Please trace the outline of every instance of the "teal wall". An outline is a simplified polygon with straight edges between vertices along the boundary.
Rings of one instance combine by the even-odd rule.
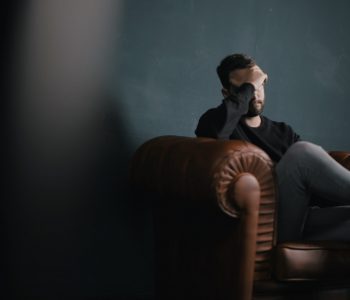
[[[128,133],[132,140],[133,145],[137,145],[151,137],[166,134],[171,134],[192,136],[200,115],[207,109],[221,102],[220,85],[215,72],[215,67],[225,55],[235,52],[250,53],[269,75],[269,82],[266,88],[266,115],[273,119],[289,123],[305,139],[319,144],[328,149],[350,149],[350,139],[346,138],[350,123],[348,116],[350,104],[347,88],[350,77],[348,70],[350,65],[350,39],[348,38],[350,23],[348,12],[350,5],[348,1],[286,1],[274,0],[260,1],[256,0],[240,1],[225,0],[217,1],[200,1],[190,0],[125,1],[120,43],[118,89],[121,100],[120,107],[125,114]]]

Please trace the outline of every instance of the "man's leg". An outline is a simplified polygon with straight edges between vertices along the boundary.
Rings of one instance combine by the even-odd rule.
[[[276,166],[276,172],[279,190],[278,213],[278,241],[297,240],[301,240],[304,226],[309,209],[310,194],[321,196],[334,202],[334,205],[350,205],[350,172],[338,163],[325,151],[320,146],[307,142],[297,142],[291,146]]]
[[[350,242],[350,206],[336,206],[334,207],[314,208],[310,208],[304,229],[303,238],[308,241],[315,240],[328,240],[345,241]]]

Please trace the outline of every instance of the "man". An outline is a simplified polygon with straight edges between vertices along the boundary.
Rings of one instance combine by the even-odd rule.
[[[307,239],[312,240],[350,240],[350,172],[328,155],[320,146],[300,140],[299,135],[295,133],[292,127],[282,122],[274,122],[262,114],[265,103],[264,85],[267,81],[268,77],[255,62],[252,58],[243,54],[232,54],[223,59],[217,69],[217,73],[223,86],[222,91],[224,98],[222,104],[215,108],[208,110],[200,119],[195,133],[199,137],[210,137],[220,139],[236,139],[245,140],[256,145],[265,151],[276,164],[275,168],[277,177],[279,194],[279,206],[278,221],[279,225],[278,240],[282,241]],[[324,208],[311,208],[311,204],[321,206],[325,197],[330,207]]]

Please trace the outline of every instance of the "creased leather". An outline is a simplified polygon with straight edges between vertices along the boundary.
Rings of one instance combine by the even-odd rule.
[[[350,279],[350,243],[323,241],[323,242],[286,243],[279,244],[276,249],[276,269],[275,273],[278,280],[290,282],[301,281],[338,280]]]
[[[227,266],[231,263],[236,265],[237,270],[241,270],[243,266],[252,266],[253,270],[252,278],[248,278],[247,272],[241,271],[242,275],[231,275],[234,283],[233,277],[242,278],[246,286],[252,288],[252,279],[271,278],[271,254],[274,243],[275,204],[276,194],[272,161],[264,151],[249,143],[242,141],[227,141],[204,138],[193,138],[169,136],[152,139],[141,146],[134,155],[130,170],[130,180],[132,189],[142,195],[150,194],[157,195],[151,199],[160,199],[157,207],[162,207],[163,216],[167,215],[166,219],[162,219],[163,227],[158,234],[163,235],[161,243],[165,244],[166,235],[165,222],[178,218],[171,215],[176,211],[183,212],[185,209],[199,215],[206,211],[221,211],[231,218],[240,220],[235,227],[229,230],[233,236],[225,243],[231,243],[230,240],[234,241],[235,249],[225,258]],[[240,259],[234,263],[237,257],[234,253],[249,253],[255,251],[250,255],[246,255],[244,259]],[[170,224],[168,234],[178,235],[179,231]],[[231,295],[235,295],[242,299],[248,299],[246,294],[236,294],[233,290]],[[236,187],[237,182],[243,183],[238,190]],[[224,285],[224,279],[217,285]],[[251,227],[246,224],[253,224],[258,223]],[[256,211],[252,208],[257,204]]]

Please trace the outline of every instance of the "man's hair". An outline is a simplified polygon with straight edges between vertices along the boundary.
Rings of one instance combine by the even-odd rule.
[[[233,54],[224,58],[219,65],[216,70],[221,82],[223,87],[225,88],[229,88],[230,87],[229,76],[230,72],[231,72],[237,69],[241,69],[251,67],[255,65],[256,64],[254,60],[252,58],[245,54]]]

